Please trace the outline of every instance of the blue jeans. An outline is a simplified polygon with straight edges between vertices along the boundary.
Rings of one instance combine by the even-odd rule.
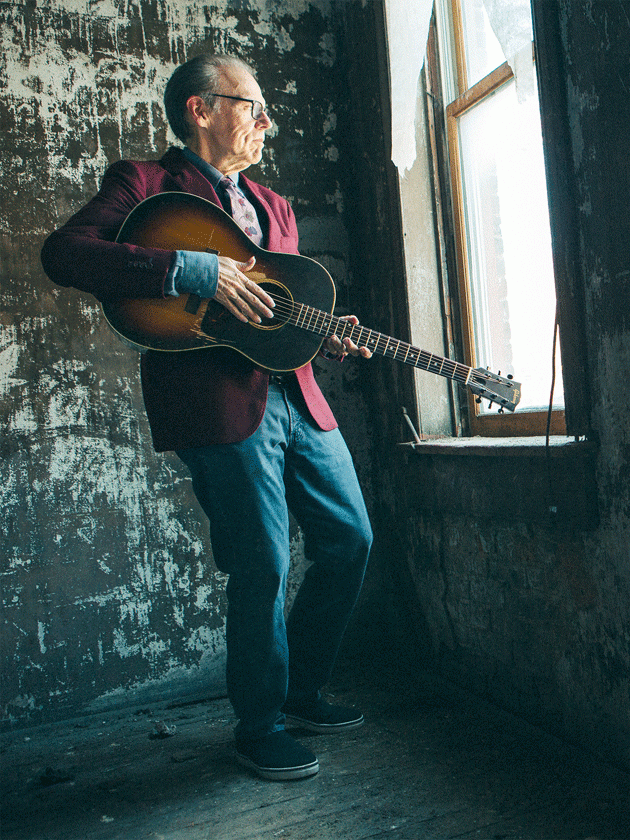
[[[315,698],[330,676],[339,645],[361,588],[373,535],[351,457],[339,431],[322,432],[312,423],[296,383],[285,386],[270,385],[267,408],[262,423],[253,435],[240,443],[189,449],[177,453],[191,471],[195,493],[210,521],[213,552],[217,568],[229,575],[227,587],[228,607],[226,635],[228,695],[239,721],[235,733],[238,740],[259,737],[284,727],[283,703],[288,700]],[[289,508],[304,532],[306,557],[310,564],[286,622],[284,612],[285,590],[290,561],[289,540]]]

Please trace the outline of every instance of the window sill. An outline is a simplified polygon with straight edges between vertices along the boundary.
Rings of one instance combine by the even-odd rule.
[[[414,441],[404,442],[400,446],[407,447],[420,454],[432,454],[469,455],[481,457],[517,456],[528,457],[537,457],[550,455],[552,457],[570,457],[586,455],[595,451],[595,443],[588,441],[579,441],[565,436],[551,435],[548,448],[545,436],[501,437],[483,437],[479,436],[456,438],[445,437],[441,438],[428,438],[419,442]]]

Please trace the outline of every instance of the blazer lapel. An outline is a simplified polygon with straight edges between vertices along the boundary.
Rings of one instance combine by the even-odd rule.
[[[255,202],[257,212],[264,212],[265,219],[260,219],[264,231],[266,227],[267,239],[266,249],[270,251],[275,251],[280,250],[281,231],[274,213],[268,202],[263,196],[258,184],[249,179],[241,173],[239,178],[244,182]]]

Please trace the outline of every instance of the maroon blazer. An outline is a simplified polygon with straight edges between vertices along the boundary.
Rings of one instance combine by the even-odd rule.
[[[178,149],[172,147],[159,162],[120,161],[108,168],[98,194],[45,241],[41,256],[44,271],[56,284],[75,287],[94,296],[101,301],[118,298],[164,297],[164,285],[172,259],[172,251],[142,247],[114,242],[120,227],[131,210],[145,198],[166,191],[180,191],[192,193],[220,205],[220,200],[209,182]],[[155,449],[161,451],[241,441],[250,436],[259,426],[266,406],[268,375],[238,353],[225,347],[181,353],[146,352],[141,359],[142,389]],[[298,253],[298,236],[295,218],[288,202],[276,193],[251,181],[241,174],[241,184],[251,195],[266,235],[266,250],[290,253]],[[295,372],[311,417],[321,429],[327,431],[337,427],[335,418],[316,382],[310,363]]]

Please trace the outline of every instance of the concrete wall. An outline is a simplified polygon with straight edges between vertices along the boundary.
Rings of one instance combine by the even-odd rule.
[[[105,325],[95,299],[53,286],[40,271],[39,252],[44,237],[94,193],[106,165],[122,157],[158,158],[171,142],[161,106],[164,85],[175,66],[203,49],[233,52],[254,63],[277,125],[256,176],[293,202],[300,226],[302,252],[325,263],[338,282],[343,312],[347,274],[348,236],[344,226],[337,125],[340,89],[337,26],[329,0],[281,2],[221,0],[212,5],[176,0],[51,0],[0,4],[0,102],[2,313],[0,344],[0,401],[3,423],[0,502],[3,582],[2,701],[4,722],[20,724],[61,717],[115,703],[200,692],[207,696],[223,692],[225,582],[213,565],[208,528],[194,498],[186,470],[173,454],[157,455],[152,451],[139,388],[137,355],[118,342]],[[341,371],[328,364],[320,376],[343,420],[350,420],[359,397],[351,364]],[[303,563],[300,534],[293,527],[294,591]],[[358,460],[365,459],[365,426],[357,420]]]

